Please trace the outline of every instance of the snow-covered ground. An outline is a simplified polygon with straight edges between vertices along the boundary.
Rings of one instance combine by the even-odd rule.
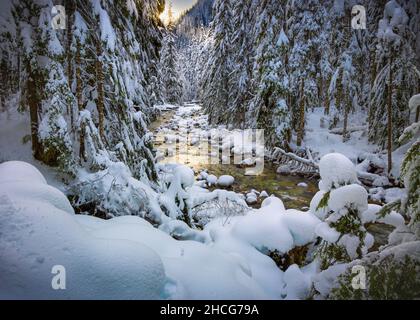
[[[278,198],[266,198],[262,210],[228,220],[216,218],[203,232],[202,241],[178,241],[139,217],[118,217],[107,221],[89,216],[75,215],[65,195],[47,183],[44,177],[35,167],[23,162],[6,162],[0,165],[0,231],[3,236],[0,242],[0,294],[0,298],[106,299],[258,299],[303,298],[309,288],[306,271],[293,266],[290,272],[282,272],[264,252],[275,249],[285,252],[295,245],[301,245],[313,240],[316,217],[286,210]],[[56,264],[65,268],[67,281],[65,290],[53,290],[51,283],[53,276],[50,271]],[[287,276],[291,271],[294,275],[292,284]]]
[[[206,222],[203,230],[194,229],[176,218],[179,211],[185,204],[190,209],[194,204],[217,199],[222,202],[228,200],[242,202],[240,195],[222,190],[209,191],[194,185],[194,173],[187,167],[180,165],[173,166],[168,189],[160,200],[169,210],[169,217],[162,219],[158,229],[141,217],[125,216],[105,220],[85,215],[76,215],[66,196],[60,191],[50,185],[40,171],[28,163],[17,161],[0,163],[0,274],[0,298],[77,299],[305,299],[310,293],[313,281],[320,270],[318,259],[312,260],[302,268],[293,263],[283,272],[267,254],[274,252],[282,256],[297,246],[312,245],[318,236],[333,242],[338,241],[337,232],[322,221],[328,209],[324,211],[318,209],[322,196],[331,188],[339,188],[332,192],[327,207],[341,215],[347,212],[345,208],[356,206],[361,212],[361,218],[368,222],[375,221],[379,206],[371,207],[367,206],[367,192],[357,184],[340,187],[343,183],[357,183],[355,167],[343,155],[331,154],[320,165],[333,170],[321,170],[322,181],[319,194],[315,197],[310,211],[287,210],[281,200],[275,197],[265,198],[260,209],[246,211],[240,215],[216,216]],[[54,290],[52,284],[56,267],[65,270],[65,290]],[[396,226],[404,225],[404,220],[394,212],[390,217],[381,221]],[[345,245],[353,251],[355,241],[349,238]],[[364,244],[369,248],[374,242],[371,235],[370,240]]]
[[[368,142],[367,134],[362,130],[350,133],[350,139],[343,143],[343,136],[339,134],[335,134],[331,133],[328,127],[329,125],[324,114],[324,108],[316,108],[312,111],[309,110],[306,125],[306,133],[304,141],[304,144],[312,149],[319,154],[319,158],[326,154],[335,152],[343,154],[355,163],[360,154],[367,153],[373,153],[378,151],[378,147]],[[365,119],[365,115],[356,114],[352,114],[349,123],[353,126],[366,126]],[[321,125],[323,118],[325,123]]]
[[[58,176],[56,171],[53,168],[49,167],[34,159],[31,148],[30,130],[29,115],[26,113],[20,113],[10,107],[10,110],[6,112],[0,112],[0,163],[3,162],[13,160],[19,160],[27,162],[35,166],[48,180],[51,185],[63,191],[65,190],[65,186]]]

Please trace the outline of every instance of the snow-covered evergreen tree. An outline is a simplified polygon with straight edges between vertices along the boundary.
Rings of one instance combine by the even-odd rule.
[[[386,4],[383,15],[383,19],[380,20],[377,34],[378,40],[376,63],[379,66],[378,71],[372,90],[369,115],[369,139],[388,149],[388,172],[392,171],[392,160],[391,156],[395,143],[408,123],[409,113],[407,106],[407,102],[411,96],[415,93],[416,88],[413,88],[413,84],[417,82],[420,74],[414,63],[414,52],[409,41],[407,36],[408,30],[408,17],[405,11],[396,1],[392,0]]]
[[[321,180],[319,184],[320,190],[315,196],[311,204],[311,211],[325,222],[317,226],[316,233],[322,240],[316,250],[316,255],[320,260],[322,269],[325,269],[331,265],[336,263],[349,262],[355,259],[362,257],[373,244],[373,238],[366,230],[362,222],[362,213],[368,209],[368,196],[367,192],[363,187],[359,185],[355,168],[352,162],[347,158],[340,154],[328,154],[322,158],[319,165],[320,169]]]
[[[266,1],[266,6],[261,13],[259,28],[257,56],[255,64],[256,68],[254,78],[257,85],[257,90],[251,103],[250,110],[253,114],[249,116],[248,123],[251,122],[251,126],[265,129],[265,144],[270,147],[287,145],[290,139],[291,129],[291,121],[290,112],[287,102],[290,92],[289,75],[287,74],[286,59],[289,47],[289,41],[282,27],[284,14],[281,7],[277,1]]]
[[[176,46],[174,37],[176,36],[172,32],[172,28],[168,26],[163,42],[163,46],[161,56],[161,66],[162,80],[164,88],[164,93],[165,101],[172,104],[181,104],[184,96],[183,89],[183,84],[181,81],[181,76],[182,74],[178,63],[179,57]]]
[[[289,64],[291,68],[290,79],[291,86],[295,89],[295,94],[293,114],[293,120],[295,129],[297,133],[297,145],[300,146],[303,141],[305,131],[306,111],[307,107],[314,107],[317,102],[317,83],[316,79],[317,71],[317,61],[319,57],[320,44],[319,37],[322,31],[322,27],[317,19],[317,11],[321,6],[318,0],[305,1],[301,0],[296,0],[293,8],[295,16],[290,32],[291,32],[293,44],[291,51]]]
[[[210,58],[207,64],[207,71],[203,80],[203,107],[208,114],[210,123],[214,124],[226,122],[228,115],[225,111],[230,102],[232,85],[231,82],[231,74],[233,70],[232,55],[232,38],[233,34],[232,17],[233,12],[231,0],[216,0],[214,6],[214,20],[211,26],[214,33],[214,43],[210,53]]]

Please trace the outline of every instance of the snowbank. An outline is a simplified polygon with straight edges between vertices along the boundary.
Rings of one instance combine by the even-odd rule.
[[[67,212],[66,197],[57,190],[42,183],[34,183],[30,181],[0,182],[0,231],[2,235],[0,246],[0,297],[10,299],[132,299],[158,299],[162,297],[166,281],[166,277],[161,259],[153,250],[143,245],[136,245],[127,241],[112,241],[91,236],[76,221],[74,213]],[[52,285],[53,276],[52,268],[57,265],[65,268],[66,285],[65,290],[53,290]],[[28,165],[15,163],[13,168],[31,171]],[[0,164],[0,171],[12,164]],[[41,197],[40,189],[44,192]],[[44,188],[48,187],[48,193]]]
[[[31,183],[27,181],[13,181],[12,177],[5,182],[0,182],[0,232],[2,236],[0,243],[0,298],[73,299],[158,299],[164,298],[179,299],[257,299],[280,298],[273,290],[272,278],[267,278],[271,274],[277,274],[277,279],[281,281],[281,272],[270,258],[260,253],[251,246],[239,243],[247,252],[243,257],[227,250],[195,241],[177,241],[164,232],[157,229],[140,217],[117,217],[107,221],[92,217],[69,214],[64,203],[67,198],[56,189],[54,197],[38,196],[40,188],[53,188],[47,185],[35,169],[25,164],[13,164],[8,163],[0,165],[0,171],[11,166],[29,171],[28,176],[35,176],[39,183]],[[55,265],[64,266],[66,274],[66,290],[52,290],[51,282],[54,276],[51,271]],[[182,184],[191,184],[190,173],[180,168],[177,175]],[[265,276],[255,276],[250,270],[248,258],[254,256],[252,263],[257,274]],[[187,230],[186,225],[175,225],[172,230]],[[209,237],[203,232],[203,242],[208,242]],[[28,192],[31,185],[34,196]],[[195,231],[195,236],[201,233]]]

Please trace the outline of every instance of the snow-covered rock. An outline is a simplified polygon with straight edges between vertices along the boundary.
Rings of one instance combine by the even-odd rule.
[[[259,196],[262,198],[266,198],[270,196],[268,194],[264,189],[260,194]]]
[[[233,184],[235,180],[233,176],[227,175],[223,175],[219,177],[217,181],[217,184],[222,187],[229,187]]]
[[[216,185],[218,180],[216,176],[214,175],[208,175],[206,179],[209,186],[211,186]]]
[[[253,192],[251,192],[246,194],[246,202],[251,205],[254,204],[258,202],[257,195]]]
[[[297,184],[298,187],[307,188],[308,186],[308,184],[304,182],[301,182]]]

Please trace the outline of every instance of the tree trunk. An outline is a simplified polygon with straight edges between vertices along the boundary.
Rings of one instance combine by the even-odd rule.
[[[420,104],[418,107],[417,105],[415,120],[415,122],[418,122],[419,121],[420,113]],[[419,82],[419,86],[418,91],[420,94],[420,79]]]
[[[392,65],[393,61],[392,57],[393,53],[392,50],[390,54],[389,71],[388,96],[387,111],[388,120],[387,123],[388,145],[387,144],[388,154],[388,174],[390,174],[392,169],[392,120],[393,122],[392,115],[392,98],[393,88],[392,81],[393,83],[392,74]]]
[[[73,76],[73,68],[72,57],[71,46],[73,38],[74,10],[75,12],[74,1],[72,0],[66,1],[67,5],[68,14],[67,35],[67,74],[70,90],[72,90]],[[70,115],[71,126],[75,125],[74,124],[74,116],[72,106],[71,104],[67,104],[67,114]]]
[[[34,157],[38,160],[42,160],[42,155],[41,146],[38,135],[39,122],[38,115],[38,110],[40,102],[39,96],[37,90],[37,83],[38,77],[32,69],[29,60],[27,63],[28,77],[27,84],[27,99],[29,107],[30,115],[31,137],[32,145],[32,149]]]
[[[324,113],[325,115],[329,115],[330,113],[330,99],[329,88],[331,81],[331,77],[329,76],[326,84],[327,88],[326,87],[325,104],[325,108]]]
[[[346,101],[344,108],[344,112],[343,129],[343,142],[345,142],[349,140],[350,136],[350,134],[348,130],[348,117],[350,109],[350,98],[351,97],[347,96]]]
[[[81,56],[80,54],[81,50],[81,46],[80,41],[77,41],[77,47],[75,59],[76,65],[76,96],[79,114],[80,117],[80,112],[84,109],[83,105],[82,94],[82,89],[81,66]],[[80,122],[80,129],[79,127],[80,132],[79,139],[79,157],[81,162],[86,160],[85,153],[85,131],[84,124]]]
[[[299,119],[299,124],[297,138],[297,146],[301,146],[302,144],[304,134],[305,118],[305,105],[304,86],[304,80],[302,77],[301,82],[300,94],[301,96],[300,102]]]
[[[102,58],[102,48],[101,43],[99,38],[96,41],[96,74],[97,80],[96,78],[97,95],[98,93],[97,102],[97,108],[99,119],[98,118],[99,124],[99,134],[104,143],[105,142],[104,135],[104,87],[103,89],[104,84],[104,80]]]

